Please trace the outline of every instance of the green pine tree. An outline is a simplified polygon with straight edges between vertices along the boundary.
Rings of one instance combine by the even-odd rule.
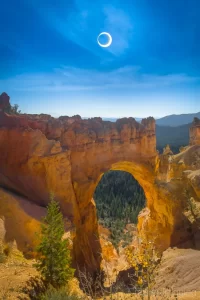
[[[19,115],[17,114],[21,114],[21,110],[19,110],[19,105],[18,104],[14,104],[13,107],[10,103],[4,110],[5,113]]]
[[[46,282],[56,288],[63,286],[72,278],[74,274],[74,269],[70,268],[71,263],[71,259],[69,247],[69,243],[67,239],[63,239],[63,234],[65,233],[64,226],[63,216],[60,210],[59,204],[55,201],[53,195],[51,195],[51,201],[47,208],[47,214],[42,223],[41,228],[41,232],[40,243],[37,247],[36,250],[38,254],[37,262],[35,266],[42,276]]]

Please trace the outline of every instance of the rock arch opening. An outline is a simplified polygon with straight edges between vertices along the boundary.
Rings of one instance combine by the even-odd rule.
[[[131,243],[138,221],[138,216],[141,211],[146,205],[146,200],[144,192],[142,188],[134,177],[129,173],[124,171],[110,170],[103,175],[96,188],[93,197],[94,201],[95,200],[99,225],[99,230],[100,236],[102,232],[106,236],[107,234],[107,239],[112,242],[113,245],[117,250],[120,244],[123,247]]]

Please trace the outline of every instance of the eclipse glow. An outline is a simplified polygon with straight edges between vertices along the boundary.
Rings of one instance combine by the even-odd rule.
[[[102,34],[101,32],[97,38],[97,41],[99,45],[100,46],[105,48],[110,46],[112,42],[112,38],[110,34],[106,32],[102,32]],[[106,35],[108,38],[108,42],[105,44],[101,44],[99,41],[99,37],[103,35]]]

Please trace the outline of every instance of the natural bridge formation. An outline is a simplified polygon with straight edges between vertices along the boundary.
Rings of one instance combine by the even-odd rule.
[[[171,245],[185,245],[197,247],[197,243],[199,239],[195,224],[191,224],[184,213],[188,195],[198,201],[200,200],[199,170],[200,166],[200,147],[193,142],[192,145],[174,157],[168,149],[160,156],[156,150],[155,122],[153,118],[143,119],[140,125],[133,118],[121,119],[115,123],[105,122],[100,118],[82,120],[80,116],[53,118],[48,115],[26,115],[12,116],[5,114],[1,111],[10,99],[4,92],[1,96],[0,105],[0,187],[0,217],[3,216],[5,230],[4,234],[6,240],[16,240],[18,247],[25,252],[34,245],[35,235],[42,215],[49,200],[49,192],[53,192],[56,199],[60,202],[63,213],[74,224],[74,258],[81,268],[84,264],[92,272],[98,270],[101,259],[101,248],[99,240],[95,203],[92,198],[95,189],[102,175],[110,169],[130,172],[138,181],[143,188],[147,199],[147,207],[140,215],[138,229],[151,238],[155,238],[158,246],[164,249]]]

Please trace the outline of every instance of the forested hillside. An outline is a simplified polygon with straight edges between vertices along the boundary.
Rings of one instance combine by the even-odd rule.
[[[158,149],[160,153],[162,153],[164,146],[165,148],[168,143],[170,147],[174,154],[179,153],[179,150],[181,146],[185,146],[189,144],[189,130],[191,126],[191,124],[187,124],[185,125],[175,127],[165,126],[160,126],[156,125],[156,131],[157,147],[157,151]]]
[[[195,117],[199,118],[200,116],[200,112],[195,113],[184,114],[176,115],[169,115],[159,119],[156,119],[156,124],[160,126],[166,126],[175,127],[185,125],[191,123]]]
[[[127,223],[137,223],[137,219],[138,215],[141,210],[145,205],[145,196],[143,190],[136,180],[134,179],[132,175],[126,172],[118,171],[110,171],[105,173],[98,185],[94,194],[94,198],[96,203],[99,222],[104,226],[111,230],[111,238],[114,245],[117,246],[118,243],[122,238],[126,240],[127,236],[124,236],[123,231]]]

